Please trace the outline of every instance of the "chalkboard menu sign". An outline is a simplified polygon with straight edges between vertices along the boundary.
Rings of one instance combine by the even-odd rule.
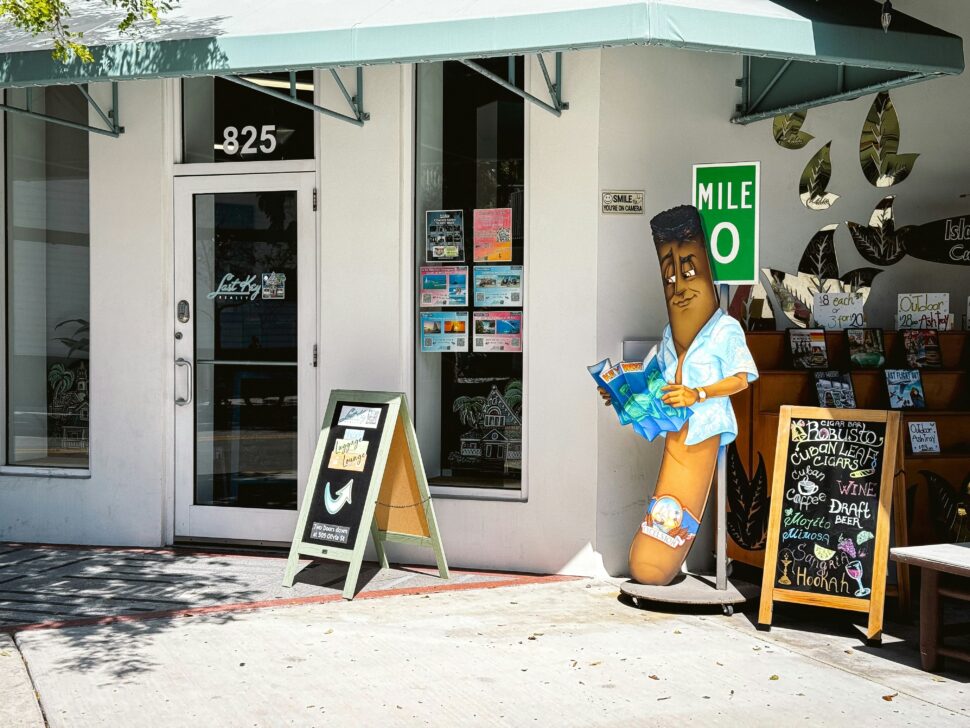
[[[797,602],[869,612],[869,639],[875,639],[881,631],[888,553],[891,504],[896,473],[903,468],[899,413],[892,412],[794,407],[781,408],[759,623],[770,625],[773,601]]]
[[[354,595],[368,537],[372,535],[381,566],[388,566],[384,543],[395,541],[434,549],[441,577],[448,578],[448,570],[415,433],[404,395],[399,393],[333,390],[331,394],[300,511],[283,581],[283,586],[292,587],[302,556],[348,562],[349,568],[343,591],[345,599]]]

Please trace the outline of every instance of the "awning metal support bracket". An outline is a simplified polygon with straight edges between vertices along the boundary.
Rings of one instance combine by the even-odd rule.
[[[75,86],[85,98],[89,105],[103,122],[106,128],[84,124],[38,112],[33,109],[33,89],[29,87],[25,88],[26,108],[6,104],[6,93],[4,93],[3,101],[0,105],[2,111],[38,119],[48,123],[59,125],[91,133],[117,138],[125,132],[125,128],[119,124],[119,105],[118,82],[112,82],[112,108],[106,111],[95,101],[83,84]]]
[[[535,54],[545,81],[551,101],[551,104],[515,86],[514,59],[510,59],[508,80],[490,71],[472,60],[466,59],[461,59],[461,63],[494,82],[516,95],[559,117],[562,111],[569,109],[569,103],[562,100],[562,52],[555,52],[555,82],[551,78],[544,57],[541,52]]]
[[[356,67],[356,95],[351,96],[336,69],[329,69],[334,81],[351,110],[351,115],[332,110],[298,98],[296,76],[295,72],[289,72],[289,93],[285,94],[257,83],[243,76],[222,76],[223,79],[270,96],[279,100],[343,121],[362,127],[370,118],[370,114],[364,111],[363,104],[364,83],[363,78],[363,67]]]

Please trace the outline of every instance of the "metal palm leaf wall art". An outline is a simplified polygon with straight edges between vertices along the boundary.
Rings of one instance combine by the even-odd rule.
[[[970,266],[970,224],[966,216],[945,218],[918,225],[896,228],[893,209],[896,196],[887,196],[880,201],[873,212],[868,225],[846,222],[856,248],[867,261],[879,265],[891,265],[900,261],[907,255],[921,260],[952,265]]]
[[[919,154],[899,154],[900,128],[898,116],[888,93],[880,92],[874,100],[864,123],[860,139],[860,163],[866,179],[874,186],[882,188],[889,187],[899,183],[906,179],[912,171]]]
[[[801,130],[807,115],[807,111],[798,111],[787,114],[782,114],[775,117],[773,121],[773,136],[776,143],[783,148],[791,150],[799,150],[806,146],[815,136]]]
[[[831,178],[832,168],[830,155],[832,142],[830,141],[815,154],[803,171],[799,184],[799,193],[802,204],[807,208],[813,210],[825,210],[829,208],[839,199],[839,195],[827,191],[827,187]]]

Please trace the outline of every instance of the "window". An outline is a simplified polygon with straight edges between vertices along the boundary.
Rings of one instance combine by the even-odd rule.
[[[524,255],[523,214],[524,188],[524,106],[521,98],[458,62],[447,62],[417,66],[417,103],[415,271],[416,278],[415,419],[425,465],[432,484],[517,490],[521,488],[523,413],[522,379]],[[479,63],[521,88],[524,71],[522,57],[489,59]]]
[[[205,77],[182,80],[182,119],[183,136],[182,162],[197,163],[310,159],[314,158],[313,111],[224,79]],[[284,95],[290,92],[290,73],[245,75],[242,79]],[[295,74],[297,99],[312,103],[314,99],[313,71],[300,71]]]
[[[6,460],[7,465],[86,468],[89,463],[89,304],[89,172],[88,133],[20,115],[6,115],[6,347],[7,437]],[[44,114],[87,124],[89,107],[82,93],[73,86],[32,89],[32,108]],[[25,107],[25,90],[8,90],[7,104]]]

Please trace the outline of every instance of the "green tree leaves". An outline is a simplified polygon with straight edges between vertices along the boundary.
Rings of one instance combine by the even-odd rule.
[[[83,42],[83,33],[72,31],[69,25],[71,14],[67,0],[0,0],[0,16],[15,27],[35,36],[48,36],[53,42],[52,57],[64,62],[77,58],[86,63],[94,60],[89,48]],[[117,26],[120,32],[130,32],[136,23],[142,20],[152,20],[156,25],[160,23],[160,16],[171,9],[176,0],[100,0],[104,5],[118,10],[122,14]]]

